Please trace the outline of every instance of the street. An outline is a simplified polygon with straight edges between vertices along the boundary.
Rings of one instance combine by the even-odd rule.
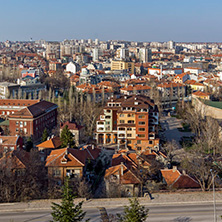
[[[152,222],[209,222],[213,221],[213,206],[212,202],[198,202],[194,203],[188,203],[166,204],[153,204],[149,203],[145,205],[149,210],[149,216],[147,221]],[[26,211],[22,210],[11,212],[10,211],[6,212],[0,212],[0,222],[49,222],[51,218],[50,212],[51,212],[50,208],[32,211]],[[97,207],[93,207],[88,207],[83,209],[87,212],[87,218],[91,218],[91,222],[100,222],[100,215]],[[109,214],[123,213],[123,206],[110,206],[106,208],[108,213]],[[219,222],[220,216],[222,213],[222,202],[217,203],[217,218]]]
[[[170,141],[175,140],[176,144],[177,142],[178,147],[182,147],[181,146],[179,143],[180,140],[183,136],[188,137],[192,136],[192,133],[190,132],[181,132],[177,129],[180,128],[182,128],[181,122],[183,121],[174,117],[172,117],[165,116],[161,118],[160,121],[162,128],[166,130],[162,133],[165,135],[167,141]]]

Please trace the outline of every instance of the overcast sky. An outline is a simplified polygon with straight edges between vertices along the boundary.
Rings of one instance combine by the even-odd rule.
[[[101,40],[119,39],[120,40],[145,41],[167,41],[172,40],[176,41],[197,42],[222,42],[222,0],[213,0],[209,1],[203,0],[142,0],[54,0],[0,0],[0,41],[11,40],[28,40],[32,37],[33,40],[43,39],[48,40],[81,39],[93,39],[98,38]]]

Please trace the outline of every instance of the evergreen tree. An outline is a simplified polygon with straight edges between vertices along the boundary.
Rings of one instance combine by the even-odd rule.
[[[134,222],[134,221],[138,222],[142,222],[146,221],[146,220],[148,216],[148,209],[145,209],[145,207],[140,205],[138,199],[136,198],[132,198],[134,199],[129,199],[130,203],[130,205],[129,206],[125,206],[124,213],[123,215],[117,215],[119,219],[120,222]]]
[[[51,222],[57,222],[55,221],[62,222],[78,222],[83,221],[83,220],[85,216],[86,212],[83,211],[82,208],[83,201],[77,204],[74,204],[74,196],[72,191],[69,185],[69,182],[68,177],[65,181],[63,188],[62,200],[61,205],[54,203],[52,203],[52,210],[53,212],[51,214],[53,218],[53,221]]]
[[[47,129],[45,128],[42,135],[42,142],[46,141],[49,135]]]
[[[26,147],[26,151],[30,152],[29,151],[33,148],[33,142],[31,137],[29,137],[26,142],[25,147]]]
[[[63,129],[61,133],[61,137],[62,147],[64,147],[71,146],[69,147],[74,148],[75,146],[75,142],[73,138],[74,137],[73,135],[68,128],[67,124]]]

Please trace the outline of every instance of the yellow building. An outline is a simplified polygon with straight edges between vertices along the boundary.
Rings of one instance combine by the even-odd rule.
[[[111,64],[111,70],[122,70],[126,69],[127,70],[131,73],[135,73],[134,72],[135,65],[134,62],[118,61],[112,61]]]

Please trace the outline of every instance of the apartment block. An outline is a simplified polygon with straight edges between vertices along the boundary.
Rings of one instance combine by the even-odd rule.
[[[152,148],[157,150],[159,147],[158,129],[159,115],[158,108],[150,98],[145,96],[139,95],[133,95],[131,96],[123,96],[117,99],[111,98],[107,103],[105,108],[104,108],[97,121],[96,128],[95,137],[98,144],[117,144],[119,148],[121,147],[125,149],[141,151]]]

